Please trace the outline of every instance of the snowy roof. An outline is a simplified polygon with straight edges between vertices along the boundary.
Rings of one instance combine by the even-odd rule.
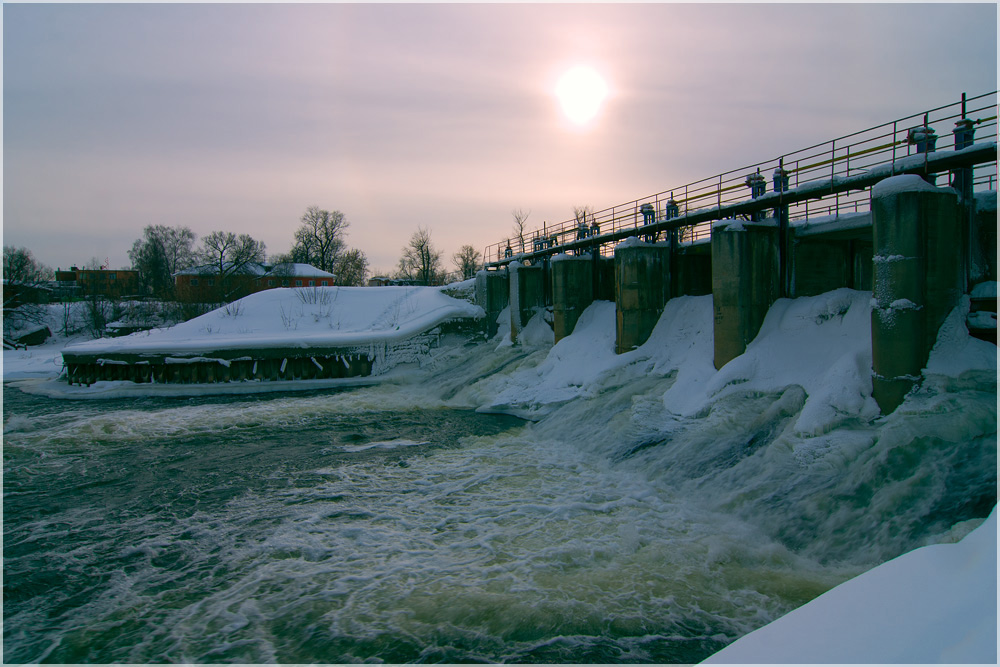
[[[334,274],[327,272],[305,263],[280,263],[272,266],[258,263],[250,263],[241,268],[238,272],[241,275],[252,275],[259,276],[272,275],[284,277],[303,278],[336,278]],[[173,276],[184,275],[200,276],[218,274],[218,267],[213,264],[205,264],[177,271]],[[227,271],[232,265],[227,262],[225,266]]]
[[[335,274],[330,273],[305,263],[284,263],[277,264],[270,268],[269,274],[293,277],[307,277],[336,278]]]
[[[174,273],[173,276],[184,275],[200,276],[205,275],[216,275],[219,273],[217,265],[211,264],[205,264],[180,270]],[[267,271],[266,266],[258,263],[251,263],[242,267],[237,273],[241,275],[252,275],[263,276]],[[231,270],[233,264],[226,262],[223,266],[225,271]]]

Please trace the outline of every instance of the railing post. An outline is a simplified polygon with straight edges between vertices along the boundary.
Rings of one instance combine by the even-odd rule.
[[[779,199],[779,206],[774,209],[774,217],[778,220],[779,234],[778,240],[779,246],[778,260],[779,264],[779,297],[790,297],[789,266],[790,262],[789,251],[790,244],[789,229],[789,209],[787,204],[782,204]],[[773,184],[774,192],[782,193],[788,190],[789,178],[788,173],[783,167],[783,156],[779,161],[779,165],[773,173]]]
[[[836,140],[832,140],[831,167],[831,181],[830,179],[831,188],[834,188],[836,164]],[[839,191],[835,193],[835,200],[834,215],[839,216]]]
[[[911,128],[908,132],[907,138],[908,144],[916,146],[917,155],[924,154],[926,165],[926,160],[930,153],[936,151],[936,144],[937,136],[928,123],[928,114],[924,115],[924,125],[921,127]],[[936,185],[936,176],[924,172],[923,179],[932,185]]]
[[[897,145],[897,125],[898,121],[893,122],[892,146],[891,171],[891,175],[895,176],[896,147]]]
[[[759,167],[757,172],[746,177],[745,185],[751,189],[751,198],[756,199],[766,193],[766,179],[760,173]],[[751,213],[751,221],[759,221],[763,219],[763,213],[759,211]]]

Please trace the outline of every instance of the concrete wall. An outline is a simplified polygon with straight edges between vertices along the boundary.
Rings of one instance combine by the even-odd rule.
[[[607,257],[599,256],[594,267],[594,290],[595,300],[615,301],[615,262],[613,257]]]
[[[973,283],[988,281],[997,281],[997,203],[996,190],[989,193],[980,193],[975,200],[975,205],[972,217],[972,258],[971,277]]]
[[[792,239],[792,276],[791,297],[812,296],[843,287],[861,290],[872,290],[872,264],[873,248],[870,228],[863,228],[852,238],[839,238],[835,235],[818,235]]]
[[[671,260],[671,297],[682,296],[700,296],[712,293],[712,260],[710,243],[700,243],[695,245],[681,246]]]

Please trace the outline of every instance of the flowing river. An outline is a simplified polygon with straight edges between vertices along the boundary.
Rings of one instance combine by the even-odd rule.
[[[607,382],[601,393],[560,404],[537,423],[465,409],[453,397],[477,378],[523,361],[523,353],[482,352],[477,363],[444,370],[421,383],[262,396],[64,401],[4,389],[4,661],[77,663],[220,662],[695,662],[853,575],[922,544],[959,539],[985,517],[996,502],[996,393],[988,383],[932,392],[877,423],[847,423],[820,437],[798,438],[787,429],[806,399],[800,387],[771,394],[732,395],[690,419],[664,417],[661,397],[673,377]]]

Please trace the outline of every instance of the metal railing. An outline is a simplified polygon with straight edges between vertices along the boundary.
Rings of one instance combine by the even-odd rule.
[[[652,236],[642,228],[675,217],[707,217],[691,214],[715,209],[721,214],[714,218],[678,228],[680,242],[692,243],[710,239],[713,220],[722,219],[726,210],[762,194],[761,188],[777,191],[776,178],[787,178],[787,190],[796,190],[803,186],[842,183],[868,173],[896,173],[895,165],[908,156],[923,154],[925,159],[939,148],[964,148],[973,131],[975,144],[997,143],[997,91],[970,98],[963,94],[961,100],[761,162],[681,185],[635,200],[593,212],[587,212],[584,220],[571,219],[526,232],[523,249],[519,239],[510,237],[485,247],[483,254],[484,265],[499,266],[521,256],[537,253],[547,255],[564,251],[566,246],[595,248],[602,254],[613,254],[613,244],[631,230],[640,236]],[[788,205],[790,222],[870,210],[870,185],[852,190],[815,188],[815,195]],[[972,166],[974,191],[997,189],[997,164],[995,156],[991,160]],[[751,189],[756,178],[756,191]]]

